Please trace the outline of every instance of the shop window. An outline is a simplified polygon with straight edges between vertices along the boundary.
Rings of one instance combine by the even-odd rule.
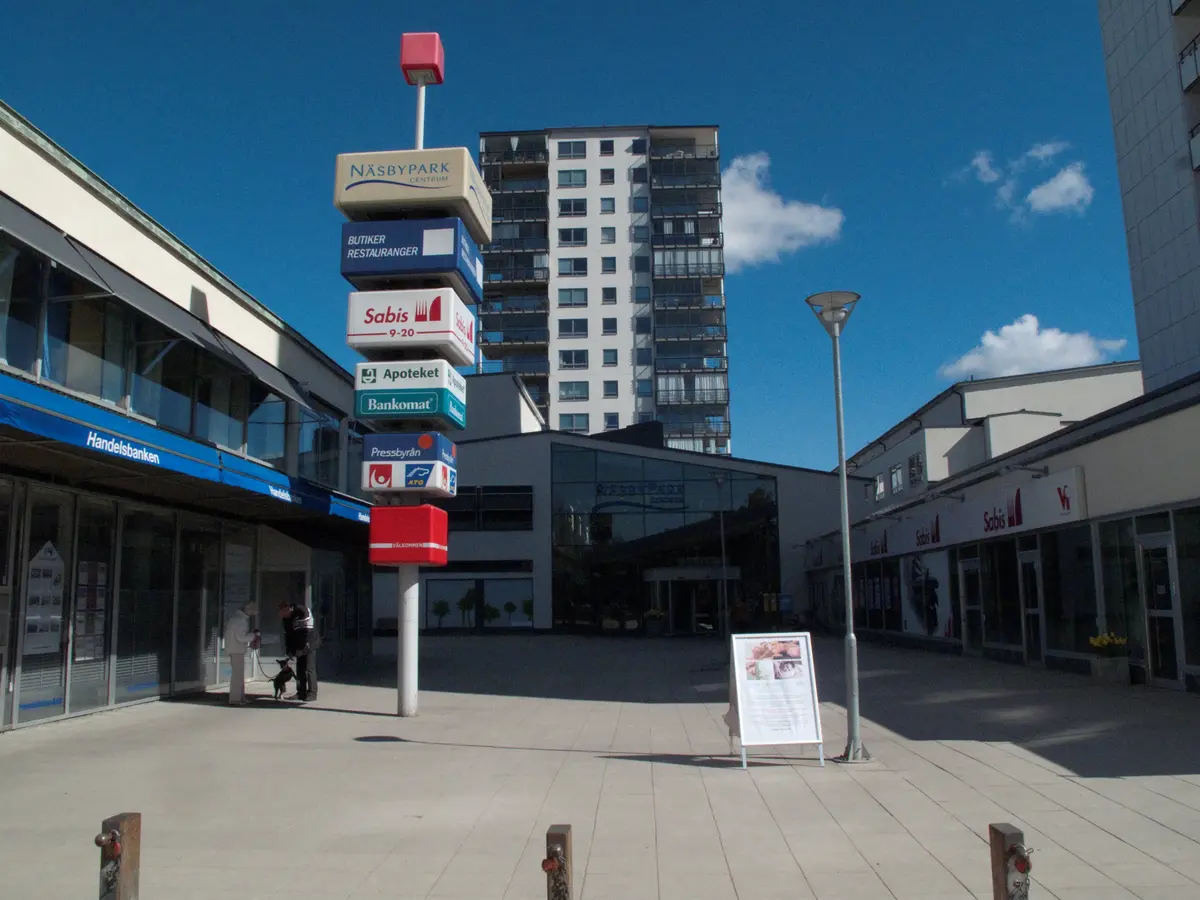
[[[37,354],[39,320],[41,311],[43,260],[28,250],[8,241],[0,234],[0,363],[29,373],[33,372]]]
[[[173,621],[175,528],[174,516],[146,511],[126,512],[121,533],[119,603],[117,621],[116,701],[119,703],[168,694],[170,687]]]
[[[1018,647],[1023,646],[1022,627],[1022,614],[1019,591],[1019,574],[1015,541],[1008,539],[981,545],[981,582],[984,618],[984,639],[987,643]]]
[[[287,401],[268,391],[257,383],[250,383],[246,435],[246,452],[248,456],[278,468],[284,467],[286,452]]]
[[[42,371],[43,377],[73,391],[99,398],[118,405],[123,404],[125,392],[125,359],[130,312],[120,301],[95,296],[66,299],[52,299],[48,304],[46,342]],[[59,289],[100,290],[77,280],[68,283],[58,282]]]
[[[132,410],[166,428],[185,433],[191,430],[196,361],[196,352],[193,346],[154,320],[136,315],[133,327],[135,358],[130,387]]]
[[[314,482],[337,489],[338,463],[340,452],[340,418],[335,412],[314,403],[315,408],[301,408],[300,414],[298,475]]]
[[[1174,511],[1174,516],[1177,557],[1179,603],[1182,620],[1186,661],[1187,665],[1200,666],[1200,507]]]
[[[243,448],[249,399],[249,379],[208,354],[198,354],[193,434],[200,439],[240,452]]]
[[[1090,526],[1084,525],[1071,529],[1041,534],[1043,610],[1047,649],[1083,653],[1091,652],[1088,639],[1097,632],[1097,614]]]

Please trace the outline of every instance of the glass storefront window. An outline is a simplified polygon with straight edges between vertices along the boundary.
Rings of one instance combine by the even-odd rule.
[[[1097,632],[1097,612],[1090,526],[1084,525],[1071,529],[1041,534],[1042,584],[1046,645],[1048,649],[1084,653],[1090,652],[1089,638]]]
[[[175,528],[173,515],[153,511],[131,510],[124,513],[121,537],[117,627],[116,703],[169,694],[172,656],[175,547]]]
[[[109,634],[112,615],[113,571],[116,517],[112,502],[81,498],[79,505],[74,588],[75,597],[74,628],[71,644],[72,663],[69,690],[69,711],[75,713],[106,706],[108,702],[109,680]]]
[[[256,383],[251,383],[250,388],[246,435],[246,452],[248,456],[278,468],[285,465],[287,421],[287,402]]]
[[[1174,530],[1176,543],[1180,612],[1182,619],[1186,664],[1191,665],[1200,665],[1200,507],[1174,511]]]
[[[40,257],[0,236],[0,362],[29,373],[33,372],[37,357],[39,321],[41,313],[43,263]]]
[[[531,579],[483,579],[484,621],[485,627],[499,627],[506,628],[533,627],[533,583]]]
[[[363,458],[363,434],[356,429],[352,422],[348,431],[347,454],[347,477],[346,492],[360,499],[370,501],[372,495],[361,489],[361,473]]]
[[[987,643],[1023,647],[1022,615],[1017,555],[1015,540],[1009,539],[981,545],[981,581],[983,597],[984,629],[984,639]]]
[[[154,421],[161,426],[183,433],[191,431],[196,359],[195,347],[155,321],[144,316],[135,316],[133,329],[135,356],[130,388],[132,410]]]
[[[101,297],[86,297],[73,299],[50,299],[47,314],[46,351],[43,357],[42,376],[73,391],[100,398],[116,405],[123,405],[126,386],[125,372],[129,317],[127,308],[118,301]],[[80,291],[89,286],[85,283],[74,285]]]
[[[477,599],[476,580],[436,579],[427,579],[426,584],[426,620],[428,628],[474,628]]]
[[[1130,661],[1143,663],[1146,658],[1145,613],[1139,588],[1136,545],[1133,519],[1126,519],[1100,523],[1099,529],[1103,591],[1105,599],[1106,629],[1127,637]]]
[[[299,473],[303,478],[337,489],[338,463],[340,448],[340,418],[334,411],[315,405],[315,409],[301,408],[299,447]]]
[[[238,452],[242,451],[248,407],[249,379],[208,354],[200,353],[197,359],[193,434],[200,439]]]

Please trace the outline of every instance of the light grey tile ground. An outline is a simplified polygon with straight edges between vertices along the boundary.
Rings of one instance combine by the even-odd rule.
[[[387,675],[327,684],[316,707],[282,707],[263,699],[247,710],[230,710],[216,697],[146,706],[0,735],[0,896],[92,897],[98,869],[92,839],[102,817],[128,808],[144,813],[142,894],[147,900],[214,896],[512,900],[545,896],[541,863],[546,828],[560,822],[573,825],[577,900],[985,900],[990,897],[987,824],[1006,820],[1025,829],[1039,897],[1197,900],[1200,896],[1200,722],[1196,697],[1100,686],[1074,676],[972,660],[862,646],[864,736],[877,761],[863,767],[818,766],[812,748],[756,748],[748,772],[729,757],[720,650],[712,643],[497,637],[424,640],[422,716],[399,721]],[[840,753],[845,733],[839,641],[816,641],[827,753]]]

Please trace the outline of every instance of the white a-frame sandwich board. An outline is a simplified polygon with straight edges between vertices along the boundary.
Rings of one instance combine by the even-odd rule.
[[[731,636],[730,708],[724,718],[730,730],[731,748],[734,736],[740,740],[742,767],[747,768],[746,747],[788,745],[817,745],[820,763],[824,767],[823,739],[810,634],[806,632],[791,633],[735,634]]]

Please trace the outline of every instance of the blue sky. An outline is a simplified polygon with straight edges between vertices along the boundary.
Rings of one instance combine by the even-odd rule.
[[[331,205],[333,162],[337,152],[411,147],[414,97],[397,68],[401,32],[439,30],[447,50],[447,83],[429,91],[426,143],[475,147],[479,130],[605,123],[719,123],[732,256],[745,262],[727,281],[735,454],[826,469],[836,463],[829,342],[801,300],[817,290],[852,289],[864,295],[844,338],[848,445],[856,450],[949,384],[944,369],[995,335],[951,371],[980,374],[1136,355],[1136,341],[1095,0],[1023,0],[981,5],[942,0],[874,5],[778,0],[746,4],[668,0],[568,6],[549,2],[413,4],[364,0],[186,4],[130,0],[115,4],[62,0],[5,9],[0,96],[212,262],[344,364],[355,359],[341,341],[347,287],[338,274],[339,216]]]

